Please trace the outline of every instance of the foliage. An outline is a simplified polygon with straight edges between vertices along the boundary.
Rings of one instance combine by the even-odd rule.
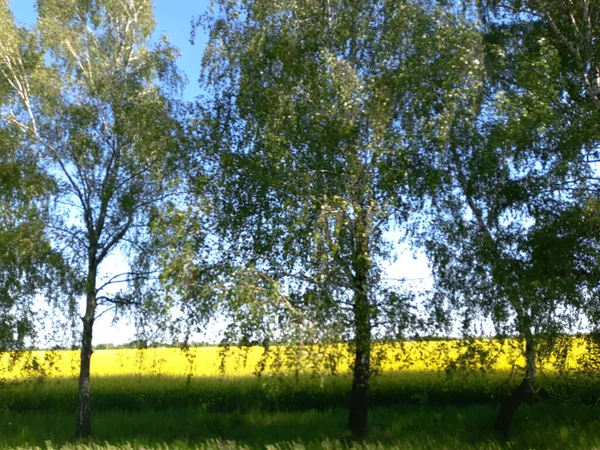
[[[492,327],[500,337],[518,333],[530,346],[527,379],[535,376],[536,353],[551,350],[547,343],[536,345],[536,338],[575,332],[581,328],[580,315],[586,303],[593,300],[590,291],[597,283],[598,242],[590,212],[591,191],[588,182],[597,150],[589,108],[571,96],[576,88],[563,55],[552,43],[544,26],[536,20],[524,24],[516,17],[501,14],[481,23],[482,42],[479,50],[482,63],[476,75],[481,80],[470,101],[464,103],[451,122],[446,145],[439,146],[436,166],[444,180],[443,188],[433,194],[434,210],[427,245],[436,277],[437,298],[448,307],[447,324],[451,324],[453,313],[467,335],[477,335]]]
[[[203,20],[211,36],[203,61],[204,83],[213,94],[198,127],[204,145],[215,155],[219,188],[214,204],[219,236],[232,243],[231,265],[235,267],[231,300],[225,314],[232,317],[225,341],[250,345],[284,341],[307,346],[341,341],[352,341],[355,354],[350,427],[359,435],[365,428],[373,333],[406,335],[414,324],[411,296],[382,282],[382,262],[391,256],[384,232],[404,226],[410,214],[422,206],[425,187],[432,183],[421,141],[439,138],[446,119],[437,95],[442,91],[450,98],[463,96],[473,58],[472,45],[478,35],[461,14],[434,2],[388,2],[260,1],[217,2],[218,9]]]
[[[562,117],[564,131],[560,139],[549,143],[546,153],[560,154],[562,158],[568,156],[562,164],[563,182],[559,189],[563,196],[563,202],[569,199],[578,206],[572,206],[570,214],[555,217],[549,233],[563,233],[563,245],[557,259],[563,260],[563,254],[574,251],[576,255],[568,256],[564,269],[557,273],[560,284],[567,285],[575,281],[577,288],[574,294],[590,321],[585,325],[588,329],[598,329],[597,294],[600,283],[597,265],[599,250],[598,221],[599,141],[600,137],[597,118],[600,110],[600,64],[597,38],[600,33],[597,6],[594,1],[586,0],[572,2],[527,0],[517,1],[500,1],[482,2],[482,11],[496,36],[507,35],[514,29],[522,30],[522,35],[531,40],[537,39],[540,45],[550,50],[559,69],[556,73],[552,97],[546,102],[545,109]],[[555,263],[550,263],[550,270],[556,270]],[[582,247],[574,248],[573,242],[577,242]]]
[[[0,145],[2,149],[0,156],[0,351],[22,350],[35,336],[38,321],[44,320],[43,315],[33,313],[35,295],[43,295],[50,305],[62,294],[68,296],[69,288],[61,256],[51,248],[47,233],[52,195],[56,192],[56,184],[44,171],[38,159],[38,154],[29,147],[24,132],[5,118],[14,94],[13,86],[6,75],[12,70],[16,70],[10,63],[11,53],[19,50],[17,38],[21,36],[26,46],[29,38],[26,31],[17,29],[12,23],[12,17],[4,0],[0,4],[1,39],[4,53],[0,62],[0,109],[2,116],[0,123]],[[28,53],[22,62],[27,68],[35,63],[35,57]]]

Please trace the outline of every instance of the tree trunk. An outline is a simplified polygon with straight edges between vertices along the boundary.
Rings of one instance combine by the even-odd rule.
[[[354,260],[354,303],[353,307],[355,326],[355,358],[353,374],[353,381],[350,400],[349,429],[355,437],[361,437],[365,434],[368,424],[368,406],[370,371],[371,329],[370,306],[368,296],[368,277],[370,265],[368,251],[367,233],[361,232],[356,234],[357,244],[357,250]]]
[[[75,437],[78,439],[83,438],[87,438],[91,436],[91,408],[90,385],[90,373],[92,350],[93,327],[95,315],[96,303],[96,291],[95,286],[97,269],[95,264],[91,261],[89,267],[86,300],[86,309],[85,314],[82,319],[83,323],[83,331],[81,345],[81,353],[78,396],[78,405],[76,415],[76,420]]]
[[[350,403],[349,426],[350,430],[355,437],[361,437],[365,434],[368,424],[368,402],[370,374],[370,336],[363,336],[356,344],[355,359]]]
[[[534,381],[536,374],[535,347],[533,338],[530,335],[526,340],[526,355],[527,365],[525,377],[522,382],[508,398],[503,401],[497,415],[494,429],[508,438],[511,421],[514,414],[523,403],[532,401],[534,393]]]

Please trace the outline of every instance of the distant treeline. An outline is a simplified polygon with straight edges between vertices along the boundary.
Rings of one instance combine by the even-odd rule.
[[[185,343],[176,341],[171,343],[157,342],[148,342],[144,340],[135,340],[122,344],[103,343],[92,346],[94,350],[123,349],[135,349],[158,348],[173,348],[196,347],[204,347],[214,346],[218,345],[213,343],[197,342]],[[79,345],[65,346],[55,345],[50,348],[34,347],[29,348],[30,351],[43,350],[51,350],[55,351],[70,350],[79,350]]]

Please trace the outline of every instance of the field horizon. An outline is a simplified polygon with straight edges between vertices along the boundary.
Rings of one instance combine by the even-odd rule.
[[[351,372],[353,354],[348,344],[285,346],[281,345],[240,347],[234,346],[215,346],[99,349],[93,351],[91,366],[91,376],[128,375],[211,376],[246,376],[258,374],[279,375],[283,373],[314,374],[342,374]],[[465,370],[470,371],[495,371],[518,370],[525,365],[522,341],[515,339],[440,340],[375,343],[372,348],[372,364],[376,372]],[[19,353],[0,353],[0,378],[13,380],[28,377],[70,378],[78,376],[79,370],[80,354],[78,350],[32,350]],[[594,355],[598,349],[584,338],[565,336],[551,346],[559,350],[548,354],[542,353],[538,366],[541,370],[566,372],[577,371],[585,365],[597,364]]]

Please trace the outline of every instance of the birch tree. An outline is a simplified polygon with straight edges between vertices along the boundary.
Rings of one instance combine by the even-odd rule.
[[[403,226],[411,212],[420,208],[425,187],[430,181],[422,143],[437,134],[445,119],[439,97],[441,92],[461,97],[475,54],[477,36],[461,16],[432,2],[326,1],[260,1],[217,2],[218,12],[205,20],[211,34],[204,60],[204,81],[214,100],[200,127],[206,148],[213,149],[220,179],[215,209],[223,238],[229,240],[238,274],[259,280],[239,294],[232,335],[252,342],[285,337],[297,342],[326,342],[350,340],[353,351],[353,380],[350,401],[349,428],[357,437],[366,432],[373,335],[382,326],[385,306],[397,312],[406,306],[401,296],[385,288],[381,264],[389,255],[384,234],[390,227]]]
[[[579,257],[598,259],[600,235],[590,230],[598,229],[600,188],[600,132],[598,119],[600,110],[600,47],[597,42],[600,35],[600,4],[595,0],[567,1],[546,1],[530,0],[525,2],[497,1],[482,4],[482,10],[488,18],[489,28],[499,28],[501,23],[510,23],[531,30],[537,30],[537,35],[554,48],[560,56],[561,67],[560,88],[555,94],[569,105],[568,124],[572,136],[577,136],[580,143],[581,158],[579,176],[565,180],[563,189],[567,189],[576,197],[583,210],[584,219],[579,225],[580,239],[585,242],[589,250]],[[588,267],[585,272],[579,272],[580,290],[587,293],[587,313],[593,338],[600,327],[598,311],[598,271]]]
[[[568,94],[578,90],[558,48],[552,44],[543,25],[539,23],[524,23],[504,17],[494,24],[487,22],[482,21],[482,33],[485,37],[484,65],[479,93],[464,105],[449,128],[450,136],[438,162],[445,179],[443,191],[435,193],[436,205],[429,248],[440,295],[461,318],[465,327],[472,332],[477,317],[485,317],[492,323],[498,336],[517,336],[522,340],[525,363],[522,383],[501,405],[494,428],[503,434],[508,434],[512,416],[522,403],[533,399],[542,344],[551,336],[575,331],[588,291],[581,288],[588,275],[596,272],[597,251],[587,198],[589,193],[590,159],[594,159],[596,145],[589,140],[588,108]]]
[[[149,210],[168,193],[169,156],[176,148],[177,123],[173,94],[180,80],[174,68],[175,52],[165,40],[153,47],[150,40],[155,24],[150,0],[87,1],[40,0],[37,4],[39,19],[34,29],[23,32],[14,27],[4,1],[2,6],[3,38],[0,42],[2,58],[1,75],[11,89],[13,102],[3,113],[4,120],[21,131],[42,162],[41,167],[56,181],[58,201],[52,212],[53,240],[78,275],[85,297],[82,316],[81,355],[76,433],[79,438],[91,435],[90,370],[94,321],[108,307],[125,307],[129,301],[125,295],[110,296],[104,291],[110,283],[119,282],[123,286],[146,275],[133,270],[105,282],[100,279],[102,264],[118,249],[129,255],[134,255],[148,221]]]

